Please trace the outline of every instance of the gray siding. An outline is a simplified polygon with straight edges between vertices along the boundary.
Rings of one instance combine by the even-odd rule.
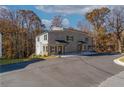
[[[89,47],[87,46],[92,46],[92,39],[85,34],[81,32],[77,31],[52,31],[48,33],[48,39],[49,37],[48,42],[49,45],[53,45],[57,44],[55,40],[66,40],[66,36],[73,36],[74,40],[68,44],[65,48],[65,52],[72,52],[77,51],[78,40],[79,41],[84,41],[86,42],[86,46]],[[85,41],[85,39],[86,38],[88,38],[88,41]]]

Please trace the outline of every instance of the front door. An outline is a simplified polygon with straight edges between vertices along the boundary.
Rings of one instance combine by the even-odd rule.
[[[82,50],[82,44],[78,44],[77,49],[78,52],[81,52]]]
[[[63,52],[63,46],[58,46],[58,54],[62,54]]]

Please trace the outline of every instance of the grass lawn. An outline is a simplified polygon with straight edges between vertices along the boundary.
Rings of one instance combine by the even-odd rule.
[[[0,61],[0,65],[12,64],[17,63],[28,61],[31,61],[33,59],[45,59],[52,58],[56,58],[56,56],[45,56],[47,57],[39,56],[34,56],[34,57],[22,59],[5,59],[1,58]]]
[[[52,58],[56,58],[58,57],[53,55],[51,56],[43,56],[39,55],[35,55],[30,58],[38,58],[47,59]]]
[[[16,63],[23,62],[31,60],[32,59],[0,59],[0,65],[11,64]]]
[[[124,57],[122,57],[118,59],[121,61],[124,62]]]

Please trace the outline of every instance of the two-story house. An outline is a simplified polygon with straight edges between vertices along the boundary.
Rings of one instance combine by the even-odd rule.
[[[47,55],[51,55],[62,54],[72,52],[80,52],[90,50],[92,50],[92,38],[87,34],[80,31],[75,30],[71,30],[65,29],[67,30],[57,30],[46,32],[45,32],[41,34],[36,37],[36,55],[40,55],[44,56]]]

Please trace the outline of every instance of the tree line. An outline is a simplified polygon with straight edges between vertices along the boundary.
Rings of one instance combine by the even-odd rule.
[[[30,56],[35,53],[36,44],[34,43],[36,42],[35,40],[36,36],[44,32],[46,29],[45,25],[43,24],[41,19],[31,10],[21,10],[13,11],[8,9],[2,8],[0,8],[0,32],[2,35],[2,56],[5,58],[25,58]],[[62,27],[62,16],[58,15],[59,16],[54,16],[50,29],[50,31],[53,26],[61,27],[60,26]]]
[[[3,56],[3,57],[8,58],[23,58],[28,57],[34,53],[35,53],[35,38],[36,36],[44,31],[45,26],[42,22],[42,21],[33,11],[29,10],[20,10],[14,11],[7,9],[1,8],[0,11],[0,32],[2,33],[2,37],[3,45],[2,43],[3,49],[2,48]],[[122,34],[124,30],[124,8],[120,6],[120,7],[117,6],[116,8],[110,9],[106,7],[98,8],[99,9],[94,9],[91,11],[86,13],[85,16],[86,18],[92,26],[93,31],[89,33],[91,34],[92,33],[93,40],[93,44],[94,50],[96,50],[98,52],[122,52],[123,50],[122,41]],[[51,27],[56,26],[58,27],[62,27],[62,17],[60,16],[55,16],[52,21]],[[81,22],[80,23],[79,21],[78,26],[82,31],[87,32],[91,30],[86,27],[83,26]]]
[[[112,9],[110,9],[106,7],[98,8],[100,9],[95,9],[85,14],[86,18],[90,23],[93,27],[93,35],[95,50],[99,52],[117,52],[121,53],[123,51],[124,47],[124,36],[122,35],[124,31],[124,7],[122,6],[116,6]]]
[[[2,48],[3,56],[3,57],[8,58],[20,58],[29,57],[31,54],[35,52],[35,39],[36,35],[37,35],[43,32],[43,27],[44,27],[41,20],[40,19],[33,11],[29,10],[21,10],[15,11],[15,12],[8,9],[4,9],[4,8],[0,10],[0,31],[2,34],[2,42],[3,50]]]

